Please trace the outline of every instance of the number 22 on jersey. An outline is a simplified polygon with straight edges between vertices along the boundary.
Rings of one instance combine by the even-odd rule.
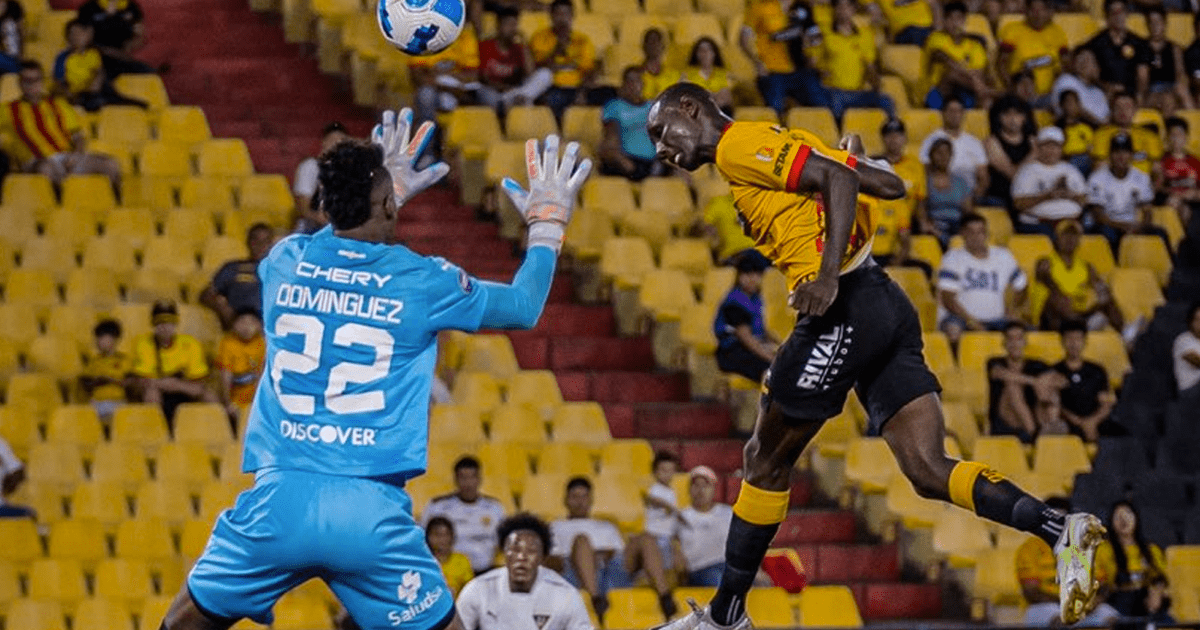
[[[325,408],[335,414],[342,415],[382,411],[385,407],[385,396],[383,390],[375,389],[353,394],[345,394],[348,384],[367,384],[384,378],[388,373],[393,353],[394,337],[385,329],[347,322],[333,331],[332,346],[347,348],[357,345],[371,347],[374,352],[374,362],[369,364],[343,361],[329,368],[323,395]],[[314,393],[286,392],[281,384],[284,373],[289,372],[304,375],[312,373],[320,368],[322,354],[326,348],[324,343],[325,323],[313,316],[287,313],[277,317],[274,333],[280,338],[299,334],[303,339],[303,351],[278,350],[271,361],[270,381],[282,408],[289,413],[297,415],[315,415],[317,402]]]

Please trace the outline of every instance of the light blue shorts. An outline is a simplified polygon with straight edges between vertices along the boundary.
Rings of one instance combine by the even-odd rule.
[[[272,607],[283,593],[314,577],[324,580],[363,630],[394,629],[428,630],[447,626],[454,613],[453,599],[439,566],[426,545],[423,529],[413,520],[411,499],[401,487],[377,480],[292,471],[259,471],[254,486],[240,495],[234,507],[220,514],[204,552],[188,576],[187,585],[195,605],[213,617],[235,620],[246,617],[266,626],[273,622]]]

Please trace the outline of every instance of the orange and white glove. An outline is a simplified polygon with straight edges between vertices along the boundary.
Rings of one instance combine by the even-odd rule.
[[[527,140],[525,153],[529,184],[528,191],[510,177],[502,180],[502,187],[523,217],[528,227],[527,246],[543,245],[560,252],[567,226],[573,213],[575,200],[592,167],[591,159],[585,159],[576,166],[579,149],[578,142],[568,142],[560,162],[558,156],[559,136],[550,134],[544,141],[544,150],[539,152],[538,141],[534,139]]]
[[[389,110],[383,112],[381,124],[375,126],[371,135],[372,141],[383,149],[384,165],[393,180],[395,204],[400,207],[415,195],[428,188],[444,177],[450,170],[447,164],[438,162],[419,172],[416,167],[421,155],[433,137],[434,123],[426,121],[412,135],[413,113],[410,108],[403,108],[399,113]]]

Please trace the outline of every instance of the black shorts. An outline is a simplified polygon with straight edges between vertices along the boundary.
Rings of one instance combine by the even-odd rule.
[[[924,361],[922,331],[916,311],[900,287],[878,266],[869,260],[864,266],[841,277],[837,298],[824,315],[800,317],[789,337],[780,348],[767,375],[768,399],[778,405],[786,416],[797,421],[823,421],[839,414],[843,409],[849,390],[854,387],[868,414],[868,435],[879,435],[884,423],[905,405],[924,394],[941,392],[940,385]]]

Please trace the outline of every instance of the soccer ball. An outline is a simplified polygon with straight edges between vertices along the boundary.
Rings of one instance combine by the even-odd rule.
[[[378,0],[377,20],[383,35],[393,46],[410,55],[430,55],[442,51],[451,45],[461,33],[465,23],[465,0]]]

